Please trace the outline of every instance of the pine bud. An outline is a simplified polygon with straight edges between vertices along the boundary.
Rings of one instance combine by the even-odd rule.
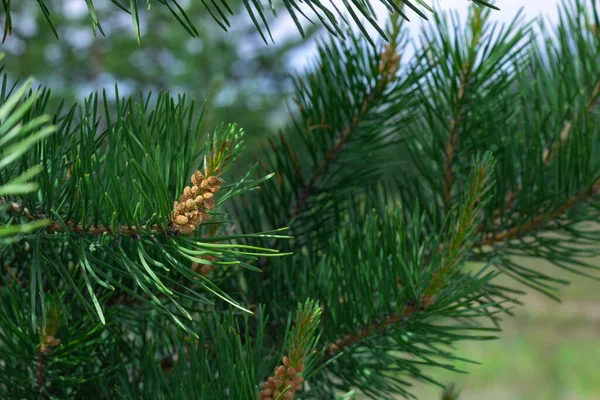
[[[198,171],[193,172],[195,173],[191,176],[191,180],[192,182],[195,186],[199,186],[202,181],[204,178],[200,171],[196,170]]]
[[[294,393],[290,390],[286,391],[281,398],[284,400],[293,400]]]
[[[192,211],[197,209],[197,207],[195,201],[191,199],[190,199],[186,201],[186,208],[188,211]]]
[[[217,178],[215,176],[211,176],[207,178],[207,180],[209,184],[209,185],[213,186],[217,184],[218,182]]]
[[[175,219],[175,223],[178,225],[185,225],[188,223],[188,219],[186,216],[182,215],[178,215]]]
[[[212,193],[216,193],[220,191],[220,186],[212,186],[210,189],[210,190]]]
[[[293,382],[295,386],[299,388],[302,383],[305,380],[302,377],[298,376],[294,376],[292,379]]]
[[[177,215],[183,215],[185,211],[185,203],[175,202],[174,209],[174,214]]]
[[[283,360],[283,365],[287,366],[285,367],[290,367],[291,363],[291,361],[289,357],[285,356],[284,355],[282,362]]]
[[[195,199],[196,204],[199,206],[203,203],[204,199],[201,195],[198,195]]]
[[[196,228],[197,227],[192,224],[189,224],[181,228],[181,233],[184,234],[188,234],[193,232]]]
[[[200,190],[199,186],[195,185],[193,187],[192,185],[191,192],[194,197],[197,196]]]
[[[200,185],[200,188],[204,190],[206,190],[210,188],[210,182],[209,184],[208,180],[203,180]]]
[[[276,368],[275,371],[276,376],[281,377],[285,376],[286,372],[286,367],[282,366],[280,366]]]
[[[180,198],[180,202],[185,202],[193,197],[191,192],[191,188],[188,186],[187,185],[184,189],[183,193]]]
[[[202,223],[204,219],[202,213],[196,212],[191,216],[190,220],[189,218],[189,223],[194,224],[192,225],[198,226]]]
[[[213,210],[215,206],[215,203],[213,194],[209,192],[205,192],[204,194],[203,192],[204,202],[204,207],[209,210]]]

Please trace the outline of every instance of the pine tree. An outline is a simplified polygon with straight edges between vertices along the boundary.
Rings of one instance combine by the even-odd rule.
[[[472,5],[466,25],[446,13],[429,14],[420,1],[404,5],[432,18],[415,43],[407,36],[404,8],[389,0],[383,1],[393,12],[385,26],[377,26],[368,2],[343,3],[362,32],[348,32],[345,14],[334,15],[316,0],[304,2],[333,34],[320,45],[314,67],[294,80],[296,109],[286,130],[270,136],[243,179],[229,182],[228,173],[244,149],[244,131],[229,120],[208,135],[200,130],[204,110],[185,97],[163,93],[120,97],[115,87],[115,105],[109,104],[107,92],[93,93],[80,104],[49,107],[50,91],[33,87],[32,79],[12,84],[5,75],[0,93],[0,387],[1,398],[286,399],[350,399],[357,391],[375,399],[411,397],[411,383],[418,379],[442,386],[430,376],[435,367],[456,370],[453,344],[466,340],[492,340],[500,334],[501,322],[519,304],[522,291],[495,282],[503,274],[557,300],[559,286],[569,283],[549,271],[532,270],[527,260],[543,258],[559,269],[598,279],[597,268],[588,258],[598,254],[599,227],[600,155],[597,103],[600,92],[600,25],[597,1],[565,0],[555,29],[517,16],[507,27],[490,22],[490,4]],[[269,30],[263,4],[243,2],[266,42]],[[167,7],[192,35],[195,27],[176,1],[153,2],[154,7]],[[112,1],[138,24],[138,4]],[[224,24],[227,3],[211,3],[215,19]],[[295,22],[303,12],[298,2],[283,2]],[[10,1],[3,0],[6,37],[11,29]],[[87,1],[95,30],[102,32],[92,1]],[[369,37],[361,17],[377,28],[380,37]],[[401,57],[413,44],[414,56],[406,60]],[[447,388],[443,398],[456,398],[455,389]],[[476,269],[466,267],[475,260],[484,266]],[[51,11],[39,2],[52,25]]]

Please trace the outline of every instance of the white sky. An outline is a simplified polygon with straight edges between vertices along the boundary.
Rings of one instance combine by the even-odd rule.
[[[491,19],[500,22],[510,23],[520,9],[523,8],[524,16],[525,20],[533,19],[541,15],[552,21],[556,21],[557,13],[557,5],[561,4],[562,0],[497,0],[493,2],[501,11],[492,10]],[[457,10],[461,20],[466,19],[468,7],[472,4],[470,0],[424,0],[435,10]],[[316,49],[316,43],[309,43],[300,50],[294,53],[290,61],[290,66],[297,70],[302,69],[313,60]],[[416,36],[422,24],[432,23],[430,21],[425,21],[410,9],[408,9],[407,14],[410,19],[408,26],[412,35]],[[294,25],[290,22],[286,21],[283,25],[276,28],[282,36],[298,34]],[[369,0],[373,6],[378,16],[387,17],[388,11],[379,0]],[[365,25],[373,38],[379,36],[375,30],[369,27],[368,21]],[[341,0],[333,0],[338,9],[343,10],[346,8]],[[274,35],[276,43],[278,35]]]

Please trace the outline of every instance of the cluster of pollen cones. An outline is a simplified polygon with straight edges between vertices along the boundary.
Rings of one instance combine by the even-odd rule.
[[[275,376],[270,378],[264,383],[264,387],[260,394],[260,400],[276,400],[280,395],[282,400],[293,400],[294,395],[300,388],[304,379],[297,374],[304,370],[304,366],[302,363],[298,363],[295,367],[292,367],[292,361],[287,357],[283,357],[283,365],[276,367],[275,370]],[[289,387],[289,389],[282,394],[287,387]]]
[[[208,212],[213,210],[215,206],[214,194],[218,192],[223,181],[221,178],[214,176],[205,176],[198,170],[191,176],[192,186],[186,186],[178,201],[174,201],[173,215],[172,213],[173,230],[186,234],[192,233],[202,222],[207,220],[211,217]]]

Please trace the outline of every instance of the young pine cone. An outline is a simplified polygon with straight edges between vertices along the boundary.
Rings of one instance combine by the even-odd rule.
[[[174,201],[173,211],[171,219],[173,223],[174,230],[186,234],[190,234],[204,221],[208,220],[211,216],[208,212],[214,210],[215,204],[214,194],[219,192],[223,180],[215,176],[210,176],[206,177],[199,171],[195,171],[191,177],[192,187],[186,186],[178,201]]]
[[[295,394],[300,388],[304,379],[297,374],[304,370],[304,366],[302,362],[298,362],[295,367],[292,367],[292,360],[287,357],[283,357],[283,364],[275,368],[273,377],[269,377],[264,384],[264,388],[259,394],[259,400],[273,400],[278,398],[283,393],[281,398],[287,400],[293,400]]]

